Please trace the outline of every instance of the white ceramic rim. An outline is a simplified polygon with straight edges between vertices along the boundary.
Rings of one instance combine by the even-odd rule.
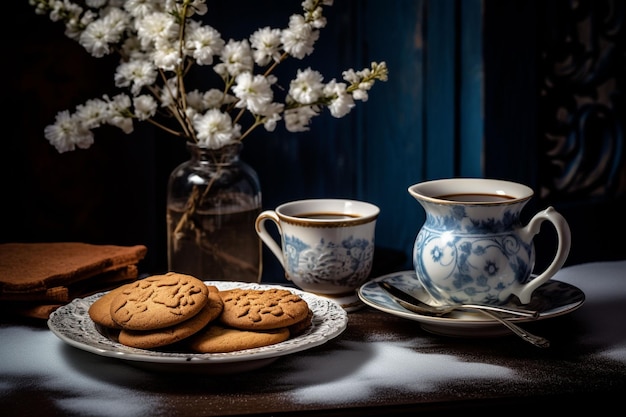
[[[363,201],[337,198],[331,198],[329,199],[316,199],[296,200],[279,205],[275,210],[276,213],[281,220],[292,224],[329,227],[335,226],[336,227],[355,226],[372,222],[377,219],[380,212],[380,208],[374,204]],[[342,213],[348,215],[358,215],[358,217],[343,219],[331,219],[309,218],[295,217],[299,214],[313,212],[327,212]]]
[[[242,362],[266,360],[309,349],[321,345],[338,336],[347,328],[348,318],[347,312],[336,302],[327,297],[321,296],[298,289],[279,285],[248,283],[232,281],[203,281],[207,285],[215,285],[220,291],[239,288],[260,290],[273,289],[288,290],[301,297],[307,302],[313,313],[312,326],[302,334],[279,343],[258,348],[247,349],[224,353],[183,353],[163,351],[156,349],[142,349],[125,346],[101,333],[88,314],[89,306],[107,292],[94,294],[85,298],[77,298],[53,312],[47,322],[49,329],[65,343],[86,351],[103,356],[135,362],[143,362],[155,365],[173,366],[198,367],[208,372],[217,365],[229,364],[233,373]]]
[[[449,178],[426,181],[409,186],[408,191],[414,198],[438,204],[489,205],[513,204],[528,200],[534,195],[534,191],[528,186],[515,182],[503,180],[484,178]],[[501,195],[506,195],[513,198],[509,200],[496,202],[480,201],[472,202],[468,201],[458,202],[437,198],[439,196],[454,194],[470,194],[473,193],[479,193]]]

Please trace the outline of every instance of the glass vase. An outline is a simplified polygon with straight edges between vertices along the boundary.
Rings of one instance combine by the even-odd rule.
[[[188,274],[203,280],[226,281],[260,282],[262,269],[262,246],[254,226],[255,220],[261,210],[262,204],[260,185],[256,172],[247,164],[240,160],[241,143],[228,145],[218,149],[212,149],[192,143],[187,144],[191,158],[174,169],[169,178],[167,193],[167,218],[168,266],[170,271]]]

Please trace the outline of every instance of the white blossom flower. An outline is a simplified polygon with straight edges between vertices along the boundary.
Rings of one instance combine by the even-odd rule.
[[[89,10],[85,11],[78,5],[67,2],[64,3],[54,2],[54,6],[50,11],[50,19],[55,22],[58,21],[65,21],[65,35],[71,39],[78,40],[85,28],[99,16],[97,14]],[[46,12],[46,7],[38,7],[42,5],[38,2],[37,7],[37,13],[41,14]]]
[[[231,118],[227,113],[223,113],[217,109],[210,109],[205,114],[196,116],[193,120],[194,127],[197,131],[198,143],[202,144],[210,148],[216,149],[228,144],[236,141],[240,135],[240,125],[236,124],[233,125]]]
[[[196,22],[191,22],[187,29],[185,44],[185,48],[190,51],[190,55],[195,59],[198,65],[209,65],[213,64],[213,57],[221,54],[225,44],[219,32],[215,29],[209,26],[202,26]]]
[[[306,22],[303,16],[297,15],[292,15],[289,23],[289,27],[282,32],[281,37],[281,41],[286,52],[296,58],[301,59],[313,52],[313,46],[319,37],[319,31],[313,29],[312,25]]]
[[[185,117],[189,118],[187,119],[193,121],[196,117],[198,115],[202,113],[198,111],[198,110],[190,106],[185,109]]]
[[[298,69],[294,79],[279,84],[273,69],[287,58],[302,59],[313,52],[320,30],[326,26],[325,8],[332,6],[333,0],[302,0],[302,14],[291,14],[284,29],[265,27],[254,30],[248,38],[224,40],[218,30],[194,18],[207,13],[206,0],[87,0],[80,2],[69,0],[29,0],[37,14],[47,14],[51,20],[65,24],[65,35],[76,41],[95,57],[118,53],[121,59],[113,75],[115,86],[123,91],[110,98],[107,94],[77,106],[73,114],[66,110],[59,112],[53,124],[46,127],[44,133],[47,140],[60,152],[89,148],[94,142],[93,130],[105,124],[116,126],[126,133],[133,132],[133,121],[147,121],[186,140],[214,148],[242,140],[260,125],[267,131],[273,131],[282,119],[288,132],[308,131],[312,119],[326,106],[333,117],[344,117],[355,105],[355,100],[367,101],[369,92],[376,80],[387,81],[387,68],[385,63],[372,62],[370,68],[342,71],[343,83],[333,80],[326,84],[321,73],[310,68]],[[194,68],[209,67],[215,74],[205,77],[188,76]],[[204,89],[190,88],[186,83],[198,80],[204,82],[214,78],[217,85],[206,85]],[[239,123],[244,120],[248,123],[244,130]],[[253,117],[242,118],[246,112]],[[284,102],[277,100],[276,96],[284,98]],[[281,86],[289,86],[285,92]]]
[[[182,57],[179,48],[168,40],[161,38],[157,38],[155,42],[155,48],[152,54],[153,62],[159,68],[168,71],[174,71],[182,61]]]
[[[147,95],[141,95],[133,98],[133,104],[135,111],[136,117],[140,120],[146,120],[154,116],[156,112],[157,108],[157,103],[153,96]]]
[[[316,106],[305,106],[285,110],[284,115],[285,122],[287,130],[291,132],[300,132],[309,130],[309,124],[312,118],[318,115],[318,111]]]
[[[175,39],[179,29],[179,26],[171,16],[166,13],[155,12],[151,14],[147,15],[140,19],[136,20],[136,24],[137,36],[141,44],[141,47],[145,49],[150,49],[156,39]]]
[[[353,98],[346,90],[346,83],[338,83],[334,80],[333,80],[325,86],[324,85],[323,93],[329,102],[328,107],[332,115],[337,118],[340,118],[348,114],[355,105]]]
[[[89,130],[85,128],[80,124],[78,119],[70,115],[69,111],[65,110],[58,113],[56,117],[56,121],[54,125],[45,126],[44,135],[57,150],[60,153],[74,150],[77,147],[85,149],[91,146],[94,141],[93,133]]]
[[[82,127],[90,130],[98,127],[107,121],[108,113],[108,105],[104,100],[98,99],[91,99],[82,105],[78,105],[74,114],[75,118],[80,121]]]
[[[236,98],[229,96],[227,96],[220,90],[213,88],[204,93],[203,98],[204,106],[206,109],[213,108],[218,108],[225,104],[230,104],[236,102]]]
[[[107,2],[107,0],[85,0],[85,3],[90,7],[95,8],[99,8],[104,6]]]
[[[103,20],[110,29],[110,32],[108,36],[112,39],[114,43],[118,43],[121,39],[124,33],[129,27],[131,17],[127,12],[122,9],[118,8],[107,8],[106,13],[103,17]]]
[[[308,12],[308,17],[311,22],[312,26],[318,29],[325,27],[326,23],[326,18],[322,15],[323,11],[321,5],[318,5],[319,2],[314,0],[305,0],[302,4],[304,10]],[[332,6],[332,0],[328,0],[321,3],[327,6]]]
[[[253,48],[253,57],[256,64],[263,67],[273,61],[278,62],[280,61],[281,53],[280,46],[281,48],[281,31],[278,29],[272,29],[268,27],[260,29],[253,33],[250,38],[251,47]]]
[[[208,10],[208,9],[205,3],[205,0],[192,0],[188,9],[192,11],[191,13],[193,14],[194,13],[200,15],[205,15]],[[189,13],[188,17],[191,16]]]
[[[80,44],[93,56],[99,58],[109,54],[111,49],[109,44],[114,43],[117,38],[113,32],[108,22],[104,19],[99,19],[89,24],[79,37]]]
[[[130,97],[125,94],[119,94],[114,96],[112,100],[107,99],[108,105],[108,123],[121,129],[127,134],[133,132],[133,126],[132,119],[130,116],[130,111],[131,101]]]
[[[161,107],[166,108],[171,106],[176,107],[177,100],[178,96],[178,82],[176,78],[169,78],[165,83],[161,90],[159,97],[161,103]]]
[[[142,0],[126,0],[123,5],[124,9],[131,15],[135,18],[141,18],[160,10],[160,9],[156,7],[160,4],[158,2]]]
[[[237,75],[233,89],[234,94],[239,100],[236,104],[236,108],[246,108],[251,112],[257,114],[264,112],[264,107],[272,101],[273,95],[271,85],[276,82],[276,77],[272,76],[254,75],[248,72]]]
[[[298,102],[304,104],[312,104],[317,102],[322,97],[323,83],[323,76],[317,71],[312,70],[310,67],[304,70],[298,70],[296,77],[290,84],[289,95]]]
[[[343,78],[351,84],[352,90],[352,95],[354,100],[360,100],[364,102],[368,100],[368,92],[372,87],[376,79],[383,81],[387,81],[387,72],[385,63],[372,62],[371,69],[366,68],[360,71],[356,72],[352,69],[347,70],[342,73]]]
[[[260,113],[263,117],[262,121],[265,129],[270,132],[275,130],[276,125],[282,118],[281,114],[284,110],[284,106],[282,103],[278,103],[274,102],[269,104],[265,106],[262,113]]]
[[[225,46],[222,51],[220,58],[222,62],[214,67],[216,72],[225,79],[231,77],[233,78],[244,72],[252,72],[253,70],[254,63],[249,43],[246,39],[240,41],[236,41],[231,39]]]
[[[176,10],[182,13],[182,6],[184,2],[188,5],[185,17],[190,17],[194,14],[203,15],[207,12],[207,7],[204,0],[193,0],[185,2],[169,0],[167,3],[169,5],[165,8],[168,10]]]
[[[145,60],[150,61],[150,51],[143,49],[138,38],[136,37],[126,38],[121,47],[121,55],[128,57],[128,60]]]
[[[117,67],[114,78],[116,87],[130,87],[131,93],[134,95],[140,94],[142,87],[153,85],[156,81],[158,73],[154,65],[148,60],[135,59],[128,62],[124,62]]]
[[[204,99],[204,94],[200,90],[196,89],[195,90],[188,92],[186,96],[187,101],[187,105],[195,110],[202,111],[206,110],[209,107],[206,107],[206,103]]]

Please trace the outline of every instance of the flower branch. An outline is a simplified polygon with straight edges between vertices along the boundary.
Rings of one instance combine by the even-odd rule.
[[[292,14],[285,29],[259,28],[248,39],[224,41],[218,31],[198,18],[208,13],[205,0],[122,1],[118,0],[94,0],[74,3],[67,0],[29,0],[39,14],[48,14],[51,20],[65,23],[66,36],[78,41],[94,58],[116,53],[122,58],[114,74],[115,85],[122,90],[111,99],[106,95],[79,105],[73,114],[66,110],[58,113],[54,124],[45,127],[45,136],[59,152],[89,148],[94,140],[93,130],[105,124],[117,126],[127,133],[133,132],[133,121],[145,121],[186,140],[214,148],[242,140],[258,127],[273,131],[280,120],[290,132],[308,131],[311,120],[326,106],[335,118],[347,115],[358,100],[365,101],[376,80],[387,81],[387,68],[385,62],[371,62],[371,68],[358,71],[351,69],[343,72],[343,80],[325,83],[322,74],[310,68],[299,70],[294,79],[289,82],[283,102],[276,100],[274,93],[278,81],[272,72],[288,58],[301,59],[312,53],[320,31],[326,24],[323,9],[332,5],[332,0],[305,0],[301,3],[303,14]],[[187,88],[186,77],[193,66],[208,68],[221,78],[223,85],[203,91]],[[162,113],[176,121],[177,127],[155,120]],[[239,124],[245,113],[251,113],[253,122],[245,128]]]
[[[245,39],[225,41],[218,30],[208,24],[206,0],[29,0],[38,14],[48,14],[51,21],[65,23],[65,34],[83,46],[88,53],[97,58],[113,54],[119,55],[120,60],[114,74],[114,83],[119,90],[114,96],[104,95],[77,106],[74,112],[63,110],[57,114],[55,122],[44,129],[45,138],[61,153],[90,147],[94,141],[94,130],[104,125],[116,126],[126,133],[132,133],[135,122],[145,122],[186,141],[218,152],[206,152],[210,158],[231,158],[238,143],[262,126],[271,133],[281,121],[289,132],[307,131],[313,118],[327,107],[333,117],[340,118],[348,114],[358,101],[367,101],[369,91],[377,80],[386,81],[388,73],[385,62],[372,62],[369,69],[343,71],[342,79],[325,82],[322,74],[310,68],[298,69],[293,79],[282,85],[274,74],[277,67],[287,59],[302,59],[313,52],[320,30],[326,26],[325,8],[332,6],[333,0],[302,0],[302,14],[292,14],[285,29],[261,27]],[[217,167],[209,181],[193,185],[192,192],[184,197],[172,218],[173,249],[182,251],[186,241],[192,241],[205,252],[201,255],[224,260],[242,270],[254,272],[256,267],[234,257],[210,239],[209,232],[202,227],[206,216],[199,213],[208,205],[209,195],[224,174],[223,164],[216,162]],[[196,69],[203,84],[214,78],[217,83],[204,91],[189,86]],[[229,199],[245,198],[237,193]]]

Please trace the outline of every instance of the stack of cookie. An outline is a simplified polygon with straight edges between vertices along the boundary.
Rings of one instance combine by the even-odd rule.
[[[72,242],[56,242],[54,243],[10,243],[0,244],[0,309],[5,313],[47,319],[51,312],[75,298],[107,290],[138,279],[138,263],[147,255],[147,248],[142,245],[130,246],[100,245]]]
[[[103,295],[90,306],[89,315],[96,324],[102,327],[102,333],[116,338],[121,343],[128,346],[145,349],[163,348],[201,353],[220,353],[265,346],[280,342],[303,332],[311,325],[312,314],[305,300],[285,289],[252,290],[248,289],[234,289],[221,291],[215,286],[208,286],[196,277],[170,272],[163,275],[156,275],[131,283],[123,285]]]

